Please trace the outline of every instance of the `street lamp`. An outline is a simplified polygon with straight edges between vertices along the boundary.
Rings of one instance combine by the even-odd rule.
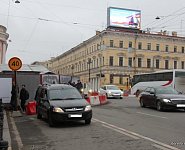
[[[17,3],[17,4],[21,2],[18,0],[16,0],[15,3]]]
[[[71,72],[72,70],[71,74],[72,72],[71,77],[71,83],[72,81],[73,75],[74,65],[71,66]]]
[[[92,62],[91,58],[88,58],[88,62],[87,63],[89,66],[89,84],[90,82],[90,65]]]

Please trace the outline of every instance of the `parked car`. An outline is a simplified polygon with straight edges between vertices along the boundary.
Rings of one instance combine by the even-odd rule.
[[[160,111],[164,110],[165,109],[184,109],[185,111],[185,95],[179,94],[176,90],[171,87],[165,87],[159,86],[161,87],[149,87],[145,89],[142,93],[141,92],[139,98],[140,106],[143,107],[151,107],[155,108]]]
[[[123,98],[123,91],[122,91],[115,85],[105,85],[101,87],[99,91],[101,93],[106,94],[107,98]]]
[[[54,126],[56,122],[68,121],[75,120],[85,120],[85,124],[89,124],[91,123],[92,113],[91,105],[84,99],[76,88],[69,85],[61,84],[52,84],[54,85],[50,85],[42,86],[40,92],[39,94],[38,92],[39,98],[37,106],[37,117],[38,119],[45,118],[47,119],[50,126]]]

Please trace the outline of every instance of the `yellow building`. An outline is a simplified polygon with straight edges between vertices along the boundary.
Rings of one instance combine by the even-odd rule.
[[[146,33],[141,31],[129,31],[108,29],[101,32],[97,31],[96,35],[64,53],[57,57],[47,61],[45,64],[49,69],[57,74],[79,76],[83,83],[88,83],[95,92],[101,85],[108,84],[113,84],[117,85],[121,88],[124,89],[128,88],[129,84],[129,78],[138,73],[143,73],[166,69],[185,69],[185,49],[185,37],[178,37],[176,32],[172,32],[172,35],[167,35],[166,32],[162,32],[154,34],[150,33]]]

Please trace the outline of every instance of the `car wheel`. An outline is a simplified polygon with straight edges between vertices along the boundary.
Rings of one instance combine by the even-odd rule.
[[[91,119],[87,119],[86,121],[85,119],[85,124],[87,124],[87,125],[91,123]]]
[[[48,123],[50,127],[54,127],[55,123],[52,118],[50,113],[49,112],[48,119]]]
[[[142,98],[141,100],[140,98],[140,105],[141,107],[145,107],[145,105]]]
[[[39,112],[38,110],[37,115],[37,119],[42,119],[42,116]]]
[[[160,100],[159,102],[158,100],[157,105],[156,107],[158,111],[162,111],[163,110]]]

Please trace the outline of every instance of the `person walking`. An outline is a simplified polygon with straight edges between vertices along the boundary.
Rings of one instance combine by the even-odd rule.
[[[26,100],[30,99],[29,98],[29,93],[26,89],[24,84],[23,83],[22,88],[20,92],[20,93],[21,107],[23,112],[25,112],[25,106]]]

